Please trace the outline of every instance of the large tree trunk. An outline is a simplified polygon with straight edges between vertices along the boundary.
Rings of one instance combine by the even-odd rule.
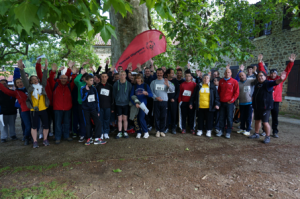
[[[123,18],[120,13],[115,13],[114,9],[112,8],[111,7],[110,15],[110,19],[111,23],[115,28],[117,39],[113,37],[112,37],[111,41],[112,63],[113,64],[115,64],[118,60],[126,48],[130,43],[136,36],[144,31],[148,30],[148,10],[145,4],[139,6],[140,0],[129,0],[129,2],[133,7],[133,14],[127,12],[127,16]]]

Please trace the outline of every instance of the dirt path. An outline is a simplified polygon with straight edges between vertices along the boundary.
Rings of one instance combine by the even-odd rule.
[[[194,136],[190,134],[183,135],[179,134],[175,135],[167,134],[166,138],[155,138],[153,131],[151,138],[137,140],[132,136],[128,139],[110,139],[106,145],[96,146],[86,146],[76,141],[70,143],[64,142],[56,146],[52,140],[50,147],[41,147],[35,150],[27,146],[23,146],[21,141],[10,141],[4,144],[0,144],[0,184],[2,189],[9,188],[12,193],[12,198],[18,197],[15,191],[33,187],[43,183],[49,183],[54,181],[64,186],[63,190],[73,191],[74,197],[83,198],[226,198],[300,198],[300,142],[299,125],[280,123],[280,139],[272,139],[270,144],[266,145],[257,140],[248,140],[245,136],[236,134],[234,127],[231,139],[213,137],[212,139]],[[116,169],[123,170],[115,174]]]

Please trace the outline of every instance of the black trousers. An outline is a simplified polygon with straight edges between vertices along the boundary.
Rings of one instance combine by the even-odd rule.
[[[213,118],[214,124],[214,128],[218,130],[220,130],[219,123],[219,119],[220,113],[219,115],[219,110],[215,110],[214,113],[214,120]]]
[[[91,120],[92,118],[95,125],[95,138],[100,138],[102,134],[102,125],[100,121],[100,117],[98,116],[98,112],[95,110],[91,111],[87,111],[83,110],[84,114],[85,128],[86,128],[87,138],[88,138],[92,137],[91,132],[92,125]]]
[[[160,132],[164,132],[166,125],[167,114],[168,108],[168,102],[166,101],[158,102],[160,101],[154,101],[154,110],[155,126],[156,130]]]
[[[168,109],[167,120],[169,125],[170,123],[170,128],[173,129],[177,128],[176,127],[176,125],[177,121],[176,123],[177,110],[177,106],[178,106],[176,101],[173,102],[169,101],[168,102]]]
[[[153,108],[153,100],[152,98],[148,98],[147,101],[147,107],[149,110],[148,116],[147,114],[145,118],[146,119],[147,125],[153,126],[154,122],[154,112],[152,116]]]
[[[279,102],[274,102],[273,107],[272,111],[271,109],[272,121],[272,126],[273,134],[276,133],[280,132],[278,130],[278,125],[279,121],[278,123],[279,106]],[[265,132],[263,128],[263,124],[262,126],[262,130]]]
[[[204,121],[206,121],[206,127],[205,129],[208,130],[212,130],[213,126],[214,117],[214,113],[213,111],[209,111],[209,109],[200,109],[199,107],[198,114],[198,130],[204,130],[204,125]]]
[[[180,115],[181,119],[181,127],[182,129],[186,129],[186,121],[188,116],[188,125],[190,128],[190,130],[193,130],[195,125],[194,122],[195,116],[195,112],[194,108],[192,109],[189,108],[189,102],[182,102],[181,107],[180,105],[181,117]]]
[[[51,131],[51,121],[52,123],[52,127],[53,127],[52,131],[54,135],[55,133],[55,117],[54,113],[53,106],[49,106],[46,110],[47,110],[48,117],[49,131],[50,133]]]

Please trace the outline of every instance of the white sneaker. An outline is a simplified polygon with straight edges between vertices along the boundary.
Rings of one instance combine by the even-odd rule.
[[[149,133],[148,132],[144,133],[143,139],[144,138],[145,139],[149,138]]]
[[[165,133],[164,132],[160,132],[160,136],[163,137],[165,137]]]
[[[128,138],[128,133],[126,132],[123,133],[124,138]]]
[[[104,133],[104,138],[107,139],[109,139],[109,137],[107,133],[105,135]]]
[[[243,130],[238,130],[237,132],[238,134],[246,132]]]
[[[141,138],[141,133],[137,133],[137,134],[136,138],[139,139]]]
[[[54,134],[50,132],[49,135],[50,136],[52,137]]]
[[[211,130],[208,130],[206,134],[207,137],[211,137]]]
[[[43,134],[40,134],[39,137],[39,139],[43,139]]]
[[[158,131],[157,130],[156,137],[160,137],[160,132]]]
[[[103,133],[100,138],[102,141],[103,139]]]
[[[197,130],[197,134],[195,135],[200,136],[201,136],[203,132],[201,131],[203,130]]]
[[[244,131],[243,135],[248,136],[250,135],[250,132]]]

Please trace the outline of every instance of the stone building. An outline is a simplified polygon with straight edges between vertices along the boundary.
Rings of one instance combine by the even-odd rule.
[[[291,28],[289,24],[290,24],[292,14],[289,14],[282,19],[278,21],[270,22],[270,24],[265,24],[266,29],[253,38],[251,38],[253,43],[256,48],[251,53],[255,56],[247,61],[245,66],[253,65],[257,65],[257,55],[261,53],[264,55],[263,61],[266,63],[268,70],[276,68],[279,74],[285,69],[289,60],[290,54],[295,53],[297,57],[293,67],[287,79],[283,84],[283,94],[282,92],[283,100],[280,104],[280,111],[289,113],[294,114],[300,115],[300,28]],[[285,8],[283,8],[283,12],[285,13]],[[238,65],[237,63],[234,65]]]
[[[106,45],[105,43],[101,37],[100,34],[97,34],[95,37],[95,43],[93,47],[94,47],[95,52],[98,56],[100,60],[101,65],[104,65],[105,63],[106,59],[111,57],[111,40],[108,41]]]

